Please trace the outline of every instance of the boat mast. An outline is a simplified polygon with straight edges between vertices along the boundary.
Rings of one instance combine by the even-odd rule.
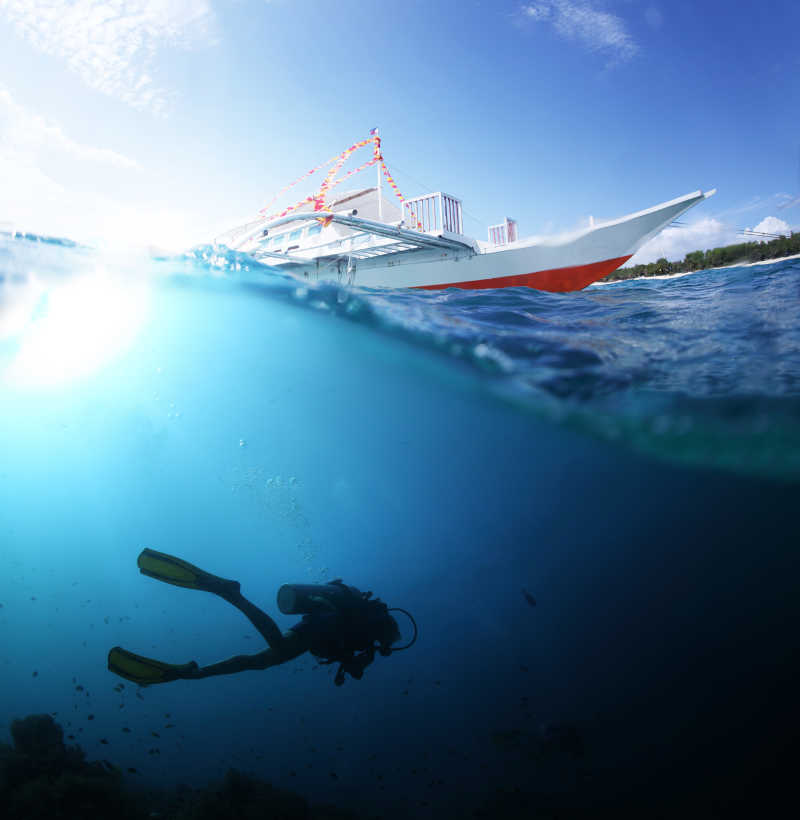
[[[377,180],[378,217],[378,221],[382,223],[382,183],[381,162],[376,162]],[[380,147],[380,141],[378,129],[376,127],[372,132],[378,141],[378,147]]]

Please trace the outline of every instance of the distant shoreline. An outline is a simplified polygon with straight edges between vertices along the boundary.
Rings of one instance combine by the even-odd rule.
[[[646,280],[660,280],[677,278],[705,271],[718,270],[731,267],[750,267],[760,265],[765,265],[800,258],[800,254],[795,254],[787,256],[771,259],[767,259],[754,262],[740,263],[711,268],[702,268],[692,271],[686,271],[669,274],[623,278],[608,282],[601,281],[593,283],[593,285],[605,286],[628,282]]]

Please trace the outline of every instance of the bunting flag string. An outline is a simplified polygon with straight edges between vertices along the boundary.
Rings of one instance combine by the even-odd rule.
[[[272,199],[259,211],[259,215],[264,215],[272,204],[284,193],[305,179],[311,176],[322,168],[327,166],[338,158],[339,154],[324,162],[302,175],[292,182],[286,185],[272,197]]]
[[[332,189],[350,177],[378,163],[390,186],[401,201],[405,203],[405,198],[399,190],[384,161],[381,151],[381,141],[376,129],[372,129],[368,138],[355,143],[337,155],[307,172],[280,190],[259,212],[259,216],[268,221],[286,216],[304,205],[313,204],[313,211],[332,211],[325,201],[327,196]],[[323,168],[330,167],[318,191],[302,199],[278,213],[265,216],[268,209],[282,194]],[[353,153],[370,144],[374,145],[372,158],[346,173],[341,178],[336,179],[337,175]],[[418,220],[410,206],[408,210],[418,229],[422,229],[422,225]],[[321,217],[320,221],[325,225],[330,223],[330,218]]]
[[[386,165],[382,157],[380,161],[384,175],[390,186],[401,201],[401,202],[405,203],[405,198],[399,190]],[[422,225],[411,207],[409,205],[408,210],[412,220],[416,222],[417,229],[422,230]]]

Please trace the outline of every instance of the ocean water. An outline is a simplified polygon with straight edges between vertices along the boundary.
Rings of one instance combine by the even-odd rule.
[[[92,759],[107,759],[123,771],[129,788],[202,787],[235,767],[317,804],[330,803],[364,817],[727,816],[744,806],[756,816],[790,787],[798,676],[798,500],[800,496],[800,260],[591,287],[581,293],[364,291],[332,285],[304,286],[243,256],[203,247],[173,258],[86,248],[69,242],[4,236],[0,246],[0,743],[16,717],[50,712]],[[136,557],[144,546],[167,552],[242,584],[242,592],[286,629],[298,619],[278,613],[275,593],[283,582],[315,583],[340,578],[414,614],[420,633],[412,649],[376,659],[361,679],[334,686],[334,666],[320,666],[310,654],[268,670],[139,688],[106,670],[106,652],[115,645],[170,662],[206,664],[266,647],[242,614],[215,596],[160,583],[137,572]],[[413,633],[398,613],[405,640]]]

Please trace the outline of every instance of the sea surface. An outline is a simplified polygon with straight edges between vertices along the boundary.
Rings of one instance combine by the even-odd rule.
[[[202,788],[236,768],[317,804],[329,803],[363,818],[671,816],[727,817],[743,807],[757,817],[789,789],[798,725],[800,426],[800,259],[708,271],[671,279],[628,281],[560,295],[519,288],[494,291],[372,291],[329,284],[305,286],[242,255],[203,246],[173,257],[86,247],[64,240],[0,235],[0,742],[10,743],[10,723],[29,714],[51,713],[91,760],[108,759],[131,789]],[[209,663],[265,649],[262,638],[238,611],[214,595],[167,585],[139,574],[135,559],[144,546],[167,552],[242,584],[242,592],[287,630],[297,619],[277,612],[276,591],[283,582],[322,583],[338,577],[412,613],[420,634],[411,649],[375,659],[362,678],[334,686],[334,669],[308,655],[268,670],[139,688],[106,670],[106,653],[114,644],[162,661]],[[406,642],[414,635],[408,620],[395,612]]]

